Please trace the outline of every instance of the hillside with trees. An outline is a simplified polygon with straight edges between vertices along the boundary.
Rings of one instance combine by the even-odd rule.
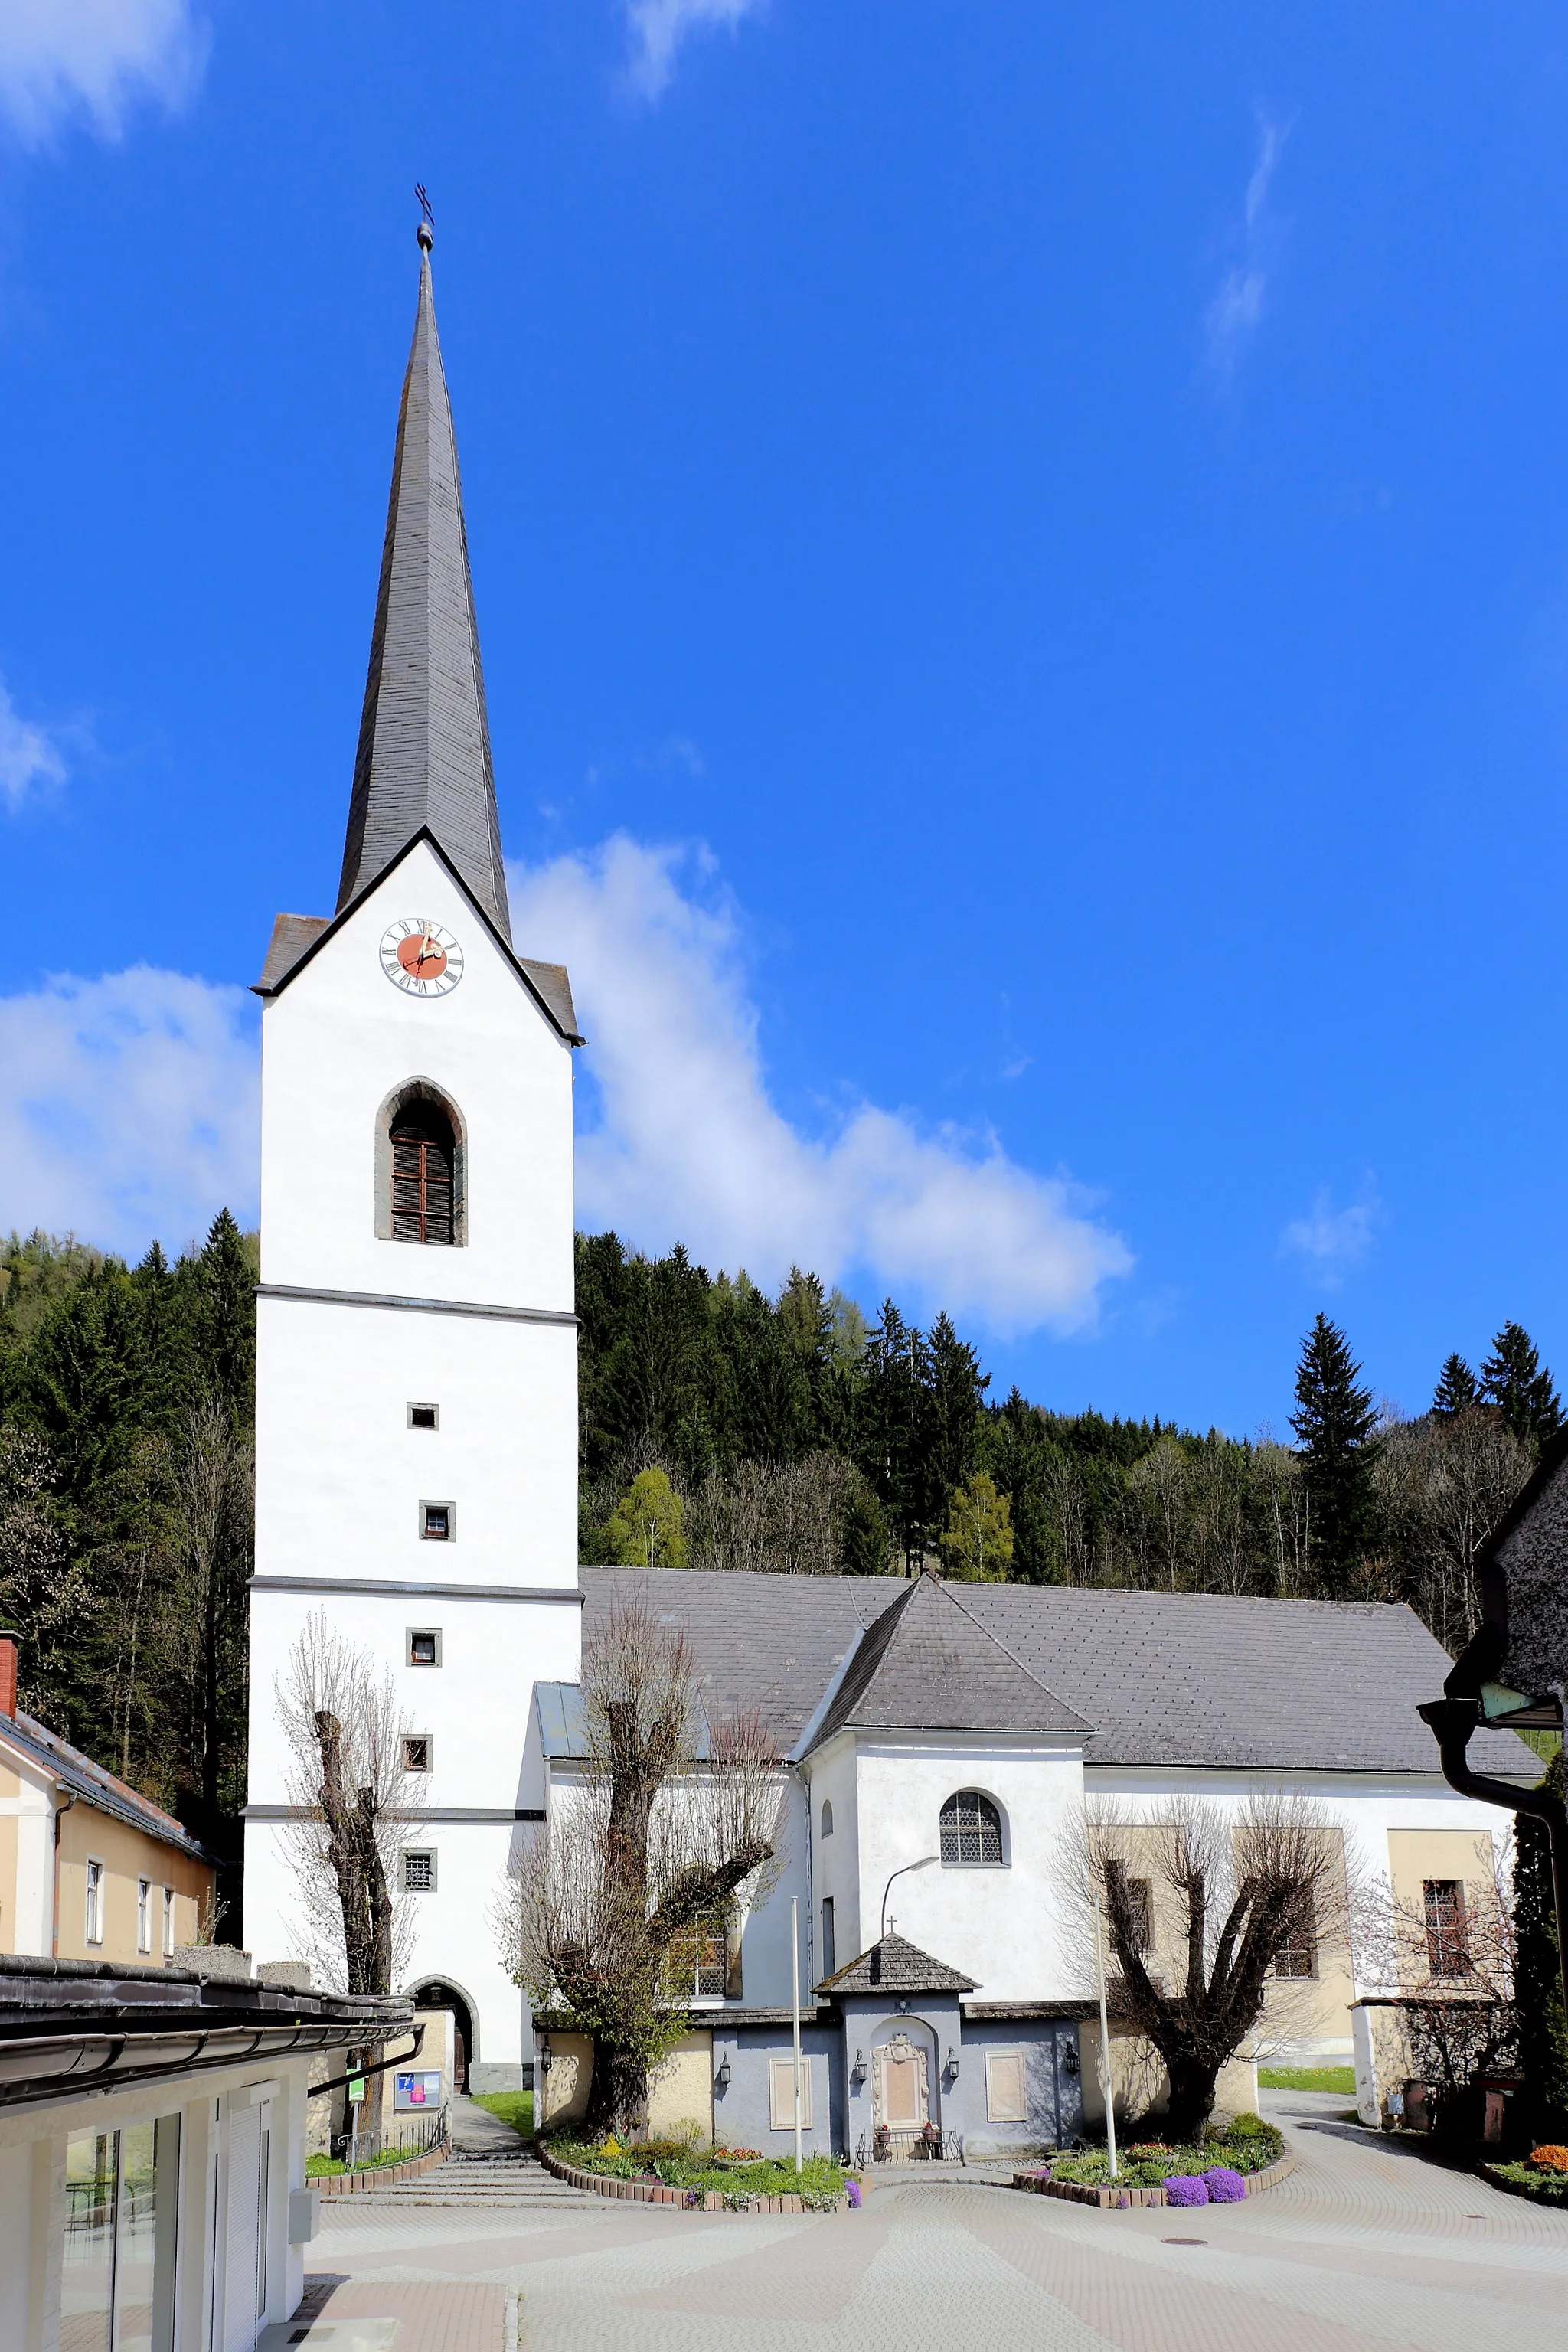
[[[855,1302],[797,1269],[772,1297],[742,1274],[711,1276],[681,1250],[647,1259],[606,1233],[577,1241],[581,1379],[580,1555],[585,1561],[881,1575],[932,1565],[957,1578],[1411,1602],[1451,1650],[1474,1624],[1473,1559],[1563,1419],[1555,1386],[1524,1330],[1507,1323],[1478,1370],[1451,1354],[1426,1412],[1407,1421],[1379,1412],[1343,1334],[1320,1315],[1302,1344],[1289,1441],[1048,1410],[1014,1391],[995,1400],[977,1353],[943,1314],[921,1329],[887,1299],[870,1322]],[[0,1612],[22,1635],[22,1704],[227,1852],[237,1850],[246,1721],[245,1585],[250,1572],[256,1242],[226,1213],[174,1263],[156,1245],[132,1268],[80,1243],[37,1234],[0,1245]]]

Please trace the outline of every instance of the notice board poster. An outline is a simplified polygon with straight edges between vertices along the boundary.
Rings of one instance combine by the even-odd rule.
[[[442,2100],[442,2077],[439,2070],[400,2072],[395,2074],[395,2112],[439,2107]]]

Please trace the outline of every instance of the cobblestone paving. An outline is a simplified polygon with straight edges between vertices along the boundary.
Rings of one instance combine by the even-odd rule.
[[[325,2317],[398,2316],[395,2352],[502,2352],[500,2311],[515,2307],[518,2352],[1568,2352],[1568,2215],[1519,2201],[1335,2122],[1336,2101],[1279,2097],[1272,2105],[1299,2153],[1297,2172],[1277,2189],[1238,2207],[1109,2214],[984,2186],[922,2184],[916,2174],[874,2191],[861,2213],[824,2218],[700,2216],[621,2204],[582,2212],[376,2212],[374,2198],[323,2208],[323,2231],[311,2250],[312,2307]]]

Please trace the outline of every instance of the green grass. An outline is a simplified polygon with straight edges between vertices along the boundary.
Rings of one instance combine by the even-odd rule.
[[[357,2170],[371,2169],[414,2160],[422,2151],[416,2149],[393,2147],[365,2158],[353,2168]],[[340,2176],[350,2168],[342,2160],[317,2152],[307,2157],[306,2179],[320,2179]]]
[[[1272,2067],[1260,2066],[1257,2072],[1259,2088],[1340,2093],[1353,2095],[1356,2086],[1353,2066],[1328,2066],[1310,2068]]]
[[[531,2089],[515,2091],[472,2095],[473,2102],[510,2126],[524,2138],[531,2138],[533,2132],[533,2093]]]

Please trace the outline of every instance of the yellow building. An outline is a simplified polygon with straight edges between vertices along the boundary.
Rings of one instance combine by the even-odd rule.
[[[216,1860],[174,1819],[16,1707],[16,1647],[13,1639],[0,1634],[0,1953],[160,1966],[180,1947],[197,1943],[215,1885]]]

